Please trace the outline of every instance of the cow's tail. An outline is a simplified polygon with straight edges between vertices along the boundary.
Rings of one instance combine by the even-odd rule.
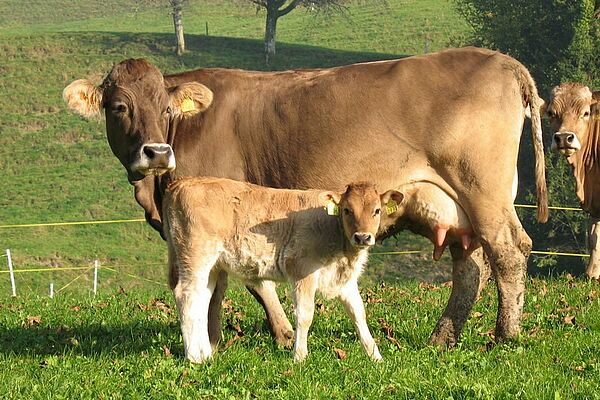
[[[521,81],[525,103],[529,106],[532,129],[532,139],[534,148],[535,160],[535,176],[537,195],[537,218],[538,222],[543,223],[547,222],[549,213],[548,208],[548,198],[545,174],[545,163],[543,143],[541,119],[540,111],[543,101],[539,96],[536,85],[529,71],[523,66],[521,66]]]

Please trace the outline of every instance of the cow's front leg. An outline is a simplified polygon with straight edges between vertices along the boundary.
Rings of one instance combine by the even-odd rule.
[[[276,286],[274,282],[270,281],[261,281],[246,286],[250,292],[264,308],[267,318],[270,330],[277,343],[285,347],[291,347],[294,336],[293,328],[287,317],[279,300],[276,290]]]
[[[464,325],[481,290],[484,288],[491,271],[489,265],[484,261],[482,248],[477,248],[467,259],[463,258],[463,248],[459,245],[451,245],[450,248],[453,258],[452,281],[453,282],[451,294],[447,306],[429,339],[429,343],[433,345],[446,347],[453,347],[458,342],[460,334]]]
[[[600,279],[600,219],[596,218],[593,218],[590,223],[588,234],[588,247],[590,254],[590,258],[586,270],[586,275],[591,279]]]
[[[366,320],[366,315],[363,301],[362,301],[356,280],[352,280],[343,287],[340,293],[339,297],[344,306],[356,329],[362,345],[365,351],[370,358],[375,361],[381,361],[382,357],[379,351],[376,343],[368,327]]]
[[[294,282],[293,295],[295,307],[296,327],[294,349],[294,361],[298,362],[304,360],[308,354],[307,342],[308,334],[314,315],[314,308],[315,296],[317,285],[317,278],[314,273],[304,278]]]
[[[188,266],[180,267],[178,282],[173,291],[179,312],[180,322],[184,345],[185,357],[193,363],[202,363],[212,356],[212,349],[209,337],[208,324],[208,312],[210,300],[216,284],[218,271],[210,271],[214,262],[204,260],[198,268]]]

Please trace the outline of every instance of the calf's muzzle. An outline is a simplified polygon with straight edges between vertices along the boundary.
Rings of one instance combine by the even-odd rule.
[[[360,246],[371,246],[375,244],[375,240],[374,236],[370,233],[366,232],[356,232],[352,237],[355,245]]]

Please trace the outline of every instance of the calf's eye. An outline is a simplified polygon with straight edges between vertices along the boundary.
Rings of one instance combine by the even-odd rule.
[[[345,215],[349,215],[351,212],[348,208],[344,208],[343,211]]]
[[[376,216],[381,214],[381,209],[377,208],[379,209],[376,209],[374,215],[375,213],[375,217]]]

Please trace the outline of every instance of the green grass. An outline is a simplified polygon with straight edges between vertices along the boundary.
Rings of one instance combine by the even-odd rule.
[[[309,357],[303,364],[293,364],[291,351],[279,348],[272,343],[258,305],[247,292],[234,285],[225,308],[223,341],[215,358],[206,365],[191,365],[183,359],[183,349],[172,294],[161,289],[101,293],[98,297],[78,296],[59,296],[53,300],[42,296],[28,296],[0,301],[0,367],[3,371],[0,392],[7,399],[84,398],[192,398],[215,399],[270,398],[279,399],[316,398],[347,399],[351,398],[506,399],[599,398],[597,390],[600,375],[600,301],[596,284],[562,278],[553,280],[532,280],[528,282],[528,296],[522,334],[518,342],[490,347],[489,331],[494,326],[495,288],[489,285],[465,328],[462,343],[454,350],[442,352],[425,344],[449,294],[449,288],[411,282],[392,286],[370,285],[363,289],[363,298],[367,298],[368,323],[379,343],[384,360],[380,365],[370,362],[363,353],[350,322],[336,301],[319,302],[309,340]],[[348,358],[337,359],[334,349],[342,349]],[[282,295],[289,309],[289,295]]]
[[[358,398],[598,398],[600,303],[595,285],[565,278],[529,281],[523,335],[517,343],[488,348],[496,304],[493,284],[487,290],[465,328],[463,341],[457,349],[443,353],[425,345],[450,293],[448,287],[438,285],[449,279],[448,255],[435,265],[431,261],[431,244],[406,233],[379,246],[372,252],[424,249],[418,255],[372,255],[362,284],[371,326],[386,360],[380,365],[373,364],[363,355],[350,322],[334,301],[319,306],[309,341],[311,354],[304,364],[294,365],[290,351],[277,348],[270,339],[258,303],[238,284],[232,283],[225,309],[224,340],[215,359],[206,366],[192,366],[182,359],[182,344],[171,294],[165,286],[165,243],[144,223],[123,224],[0,229],[0,249],[11,248],[16,269],[93,266],[93,259],[101,260],[98,297],[91,297],[92,270],[25,272],[16,274],[18,298],[11,298],[5,257],[0,259],[0,395],[4,398],[58,399],[63,398]],[[0,2],[0,94],[0,225],[73,221],[142,218],[123,169],[106,144],[103,121],[86,121],[66,111],[61,99],[62,88],[76,78],[90,77],[98,83],[113,64],[129,57],[146,57],[166,72],[214,66],[265,70],[262,54],[263,13],[224,1],[190,1],[184,15],[188,53],[176,58],[170,16],[160,2],[82,1],[25,2],[10,0]],[[278,26],[278,57],[271,69],[322,67],[422,53],[427,43],[430,52],[461,42],[467,30],[446,0],[389,0],[387,9],[362,0],[350,5],[346,15],[329,17],[296,11],[281,19]],[[289,293],[281,287],[286,309],[291,316]],[[343,349],[349,357],[339,361],[332,349]],[[55,299],[47,298],[49,284],[54,283]],[[423,279],[437,283],[433,286],[416,284]]]

